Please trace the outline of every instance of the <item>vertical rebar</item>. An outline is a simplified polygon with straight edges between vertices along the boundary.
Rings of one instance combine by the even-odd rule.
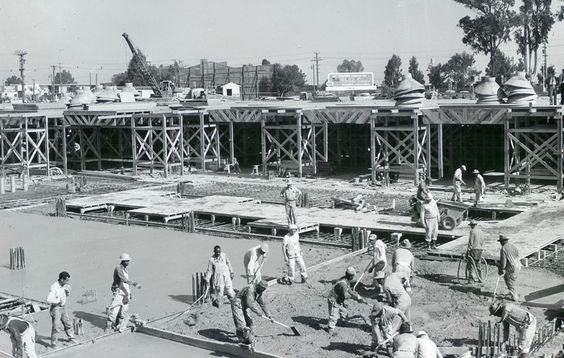
[[[482,354],[483,336],[483,324],[481,321],[479,324],[478,342],[478,346],[477,357],[480,358],[481,358]]]

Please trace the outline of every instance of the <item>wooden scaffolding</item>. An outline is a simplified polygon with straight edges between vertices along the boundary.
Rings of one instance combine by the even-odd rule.
[[[8,171],[20,174],[30,175],[30,170],[44,171],[46,175],[50,175],[49,141],[48,124],[48,119],[46,115],[31,113],[13,114],[0,116],[0,165],[3,175]]]
[[[555,181],[558,189],[561,190],[563,186],[563,173],[562,162],[564,158],[563,145],[563,115],[561,106],[538,106],[534,107],[512,108],[507,109],[507,117],[504,122],[505,143],[504,141],[505,153],[504,177],[506,189],[509,187],[511,179],[530,182],[530,179]]]

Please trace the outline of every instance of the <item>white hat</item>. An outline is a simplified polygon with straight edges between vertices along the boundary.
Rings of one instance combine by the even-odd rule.
[[[475,169],[474,171],[473,169],[473,174],[480,174],[479,170]]]
[[[263,253],[267,253],[269,251],[269,247],[267,243],[263,243],[260,245],[260,249]]]
[[[346,268],[346,274],[353,276],[356,274],[356,271],[354,267],[350,266]]]
[[[120,261],[130,261],[131,259],[130,255],[126,253],[122,253],[120,256]]]
[[[461,167],[465,172],[467,169],[465,165],[461,165]]]
[[[422,331],[418,331],[416,335],[416,337],[428,336],[428,335],[425,331],[421,330]]]
[[[290,225],[289,226],[289,230],[298,230],[298,229],[297,225],[293,224],[292,224]]]

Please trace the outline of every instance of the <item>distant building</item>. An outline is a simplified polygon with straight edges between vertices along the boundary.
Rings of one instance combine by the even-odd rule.
[[[231,82],[230,82],[222,86],[221,87],[221,91],[223,96],[238,97],[240,97],[241,93],[241,86],[235,83]]]

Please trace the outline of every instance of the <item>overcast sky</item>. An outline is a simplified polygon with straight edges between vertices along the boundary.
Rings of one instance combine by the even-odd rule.
[[[175,58],[186,65],[197,65],[201,58],[217,61],[227,61],[229,65],[259,64],[263,58],[283,64],[297,64],[311,78],[314,52],[320,52],[320,82],[324,81],[344,58],[362,61],[366,71],[373,71],[378,84],[382,80],[385,64],[393,53],[400,55],[405,72],[410,56],[416,56],[422,69],[426,69],[432,57],[435,63],[444,62],[456,52],[471,50],[461,43],[462,31],[457,27],[458,19],[472,12],[451,0],[216,0],[4,0],[0,0],[0,81],[18,72],[18,58],[13,54],[15,50],[22,49],[28,52],[26,67],[26,81],[50,82],[51,65],[60,65],[71,72],[80,83],[88,83],[90,74],[93,81],[97,72],[99,82],[109,81],[112,75],[125,70],[131,54],[121,34],[126,31],[135,44],[156,64],[170,65]],[[559,68],[564,66],[564,24],[558,22],[551,35],[548,50],[550,64],[554,64]],[[477,68],[483,70],[487,63],[485,56],[477,55]],[[515,56],[514,48],[505,48],[507,54]]]

